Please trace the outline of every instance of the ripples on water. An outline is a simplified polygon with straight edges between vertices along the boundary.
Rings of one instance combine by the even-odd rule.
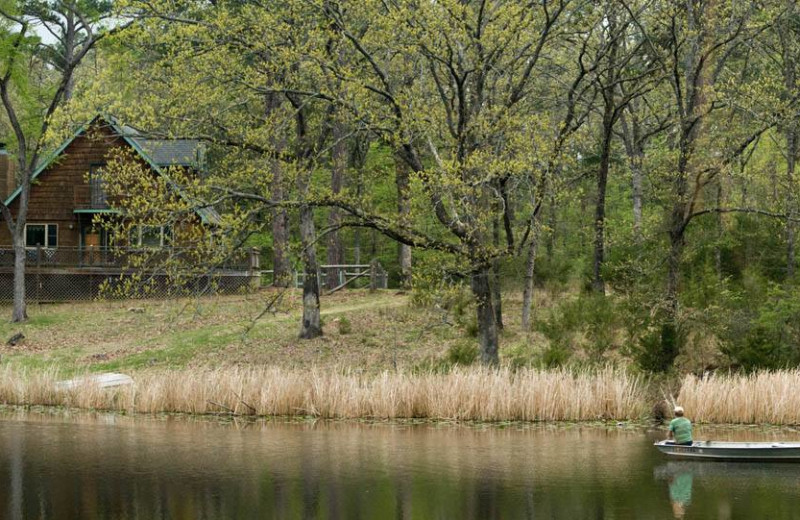
[[[651,445],[663,432],[623,428],[544,426],[477,427],[446,425],[402,425],[339,423],[223,423],[172,418],[160,419],[81,415],[56,418],[34,415],[0,417],[0,518],[111,519],[338,518],[344,519],[581,518],[800,518],[800,464],[752,464],[668,462]],[[787,431],[697,429],[698,438],[769,440],[798,440],[800,433]]]

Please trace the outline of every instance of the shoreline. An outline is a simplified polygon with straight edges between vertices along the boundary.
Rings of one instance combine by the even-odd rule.
[[[37,370],[0,368],[0,406],[34,407],[119,413],[125,415],[185,414],[190,416],[316,420],[443,422],[486,424],[556,424],[561,423],[652,424],[668,403],[657,395],[659,381],[615,367],[576,370],[560,369],[458,368],[445,373],[388,371],[367,374],[355,371],[323,369],[300,370],[275,367],[230,367],[132,371],[133,384],[104,389],[91,379],[66,389],[58,383],[63,379],[58,369]],[[683,379],[677,401],[686,408],[688,417],[697,425],[763,425],[791,427],[800,425],[800,396],[793,390],[800,386],[800,371],[780,371],[741,375],[710,375],[700,379],[689,375]],[[669,412],[660,416],[668,420]]]
[[[666,431],[668,421],[658,424],[649,419],[623,421],[605,420],[563,421],[481,421],[411,418],[382,419],[378,418],[323,418],[311,416],[276,416],[233,415],[224,413],[148,412],[129,413],[125,411],[81,408],[71,408],[55,405],[18,405],[0,404],[0,420],[27,420],[34,417],[60,419],[85,419],[91,423],[111,418],[116,419],[151,422],[176,421],[224,425],[234,424],[238,426],[275,424],[316,426],[320,424],[331,425],[410,427],[437,427],[454,428],[526,431],[532,429],[565,430],[586,428],[625,432],[636,431]],[[693,422],[693,426],[703,430],[707,429],[737,432],[767,432],[772,430],[782,432],[800,432],[800,424],[740,423],[699,423]]]

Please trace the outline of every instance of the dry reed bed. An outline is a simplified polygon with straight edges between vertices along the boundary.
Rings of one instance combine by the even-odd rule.
[[[462,369],[445,374],[421,374],[386,372],[374,375],[318,370],[302,371],[277,368],[236,368],[142,372],[134,375],[135,385],[113,389],[101,389],[90,383],[65,391],[58,391],[55,384],[60,378],[57,371],[27,372],[6,368],[0,371],[0,403],[15,405],[47,405],[146,413],[171,412],[202,414],[226,412],[247,415],[313,416],[327,418],[412,418],[489,421],[575,421],[605,419],[633,419],[642,417],[646,411],[645,382],[641,377],[613,368],[591,371],[552,370]]]
[[[800,424],[800,370],[767,371],[746,375],[707,375],[703,378],[688,376],[684,379],[679,396],[678,402],[685,407],[688,415],[697,422],[754,424],[759,423],[784,424]]]

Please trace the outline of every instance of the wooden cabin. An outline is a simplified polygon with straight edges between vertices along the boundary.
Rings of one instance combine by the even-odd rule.
[[[95,225],[97,215],[108,214],[111,219],[119,212],[109,204],[100,173],[114,147],[128,147],[156,175],[162,175],[166,167],[177,166],[198,170],[204,168],[203,145],[195,140],[160,140],[150,139],[137,130],[120,124],[111,117],[99,116],[78,130],[37,167],[33,175],[25,235],[28,257],[27,278],[29,296],[34,299],[53,300],[83,299],[97,297],[99,284],[110,277],[118,278],[126,269],[118,248],[112,249],[105,229]],[[226,280],[224,285],[236,288],[254,283],[260,277],[257,251],[251,251],[238,262],[215,272]],[[0,227],[0,299],[9,299],[13,282],[13,253],[11,235],[4,222]],[[0,193],[14,216],[18,213],[21,188],[15,187],[13,163],[5,150],[0,149]],[[131,238],[130,247],[166,248],[171,230],[163,228],[148,228]],[[215,226],[221,218],[212,208],[201,208],[196,211],[196,222],[201,225]],[[43,286],[43,278],[50,288]]]

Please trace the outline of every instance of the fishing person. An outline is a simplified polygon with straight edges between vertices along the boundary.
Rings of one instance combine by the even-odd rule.
[[[669,423],[668,441],[672,440],[674,444],[679,445],[691,446],[693,442],[692,435],[692,426],[690,420],[684,417],[684,409],[680,406],[675,406],[674,411],[675,418]]]

